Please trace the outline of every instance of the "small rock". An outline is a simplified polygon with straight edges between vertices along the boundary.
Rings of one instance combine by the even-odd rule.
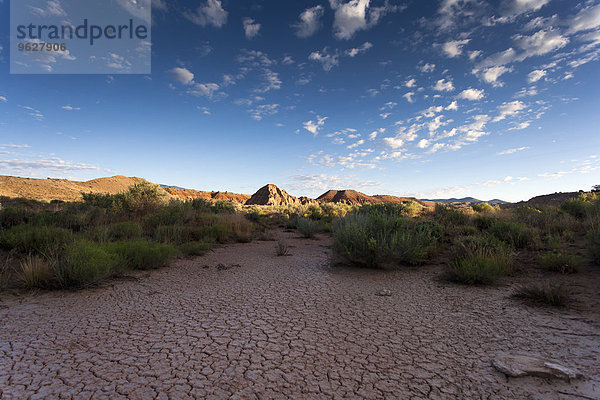
[[[227,270],[231,268],[232,267],[229,267],[222,263],[219,263],[216,267],[216,269],[220,271],[225,270]]]
[[[205,269],[209,269],[211,267],[209,265],[205,265],[201,268]]]
[[[387,289],[383,289],[376,293],[377,296],[391,296],[392,294],[393,293],[389,290]]]
[[[535,376],[545,378],[553,378],[567,380],[576,379],[584,376],[577,370],[563,366],[553,361],[542,359],[531,355],[523,354],[500,354],[492,361],[492,365],[499,371],[511,377]]]

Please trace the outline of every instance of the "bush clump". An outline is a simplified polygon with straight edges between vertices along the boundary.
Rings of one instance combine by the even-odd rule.
[[[536,283],[518,287],[513,296],[526,301],[535,305],[543,305],[555,307],[564,307],[569,302],[571,294],[569,290],[562,285],[549,283]]]
[[[479,284],[485,285],[494,283],[498,279],[511,273],[511,250],[509,246],[495,238],[490,236],[470,236],[456,239],[453,250],[454,256],[453,260],[448,266],[448,278],[453,281],[461,283],[474,285]]]
[[[131,222],[127,221],[113,224],[109,227],[109,232],[110,240],[114,241],[129,240],[140,238],[142,235],[142,228],[139,224],[135,222]]]
[[[73,233],[68,229],[45,226],[40,226],[29,224],[21,224],[13,227],[5,231],[0,234],[0,245],[9,250],[15,250],[22,253],[32,253],[49,256],[56,254],[63,250],[67,244],[73,241]]]
[[[587,246],[593,261],[595,264],[600,265],[600,227],[596,227],[591,229],[590,229],[586,236],[586,240]]]
[[[211,247],[209,243],[204,242],[200,241],[195,241],[191,242],[187,242],[180,245],[179,248],[182,254],[189,256],[200,256],[204,255],[208,251],[209,251]]]
[[[344,218],[338,220],[333,227],[334,251],[349,261],[371,268],[395,267],[400,264],[416,265],[421,264],[428,259],[434,252],[442,231],[441,227],[435,221],[416,221],[404,216],[394,216],[386,214],[385,209],[373,209],[363,210],[348,215]]]
[[[479,213],[491,212],[495,211],[495,207],[486,202],[480,202],[482,203],[478,203],[472,204],[471,208],[475,211]]]
[[[534,245],[538,236],[537,231],[523,223],[508,221],[504,221],[500,220],[493,224],[489,231],[494,236],[504,242],[516,248],[524,248]]]
[[[77,241],[68,247],[64,260],[60,261],[59,265],[56,271],[56,276],[58,281],[62,287],[80,287],[94,284],[114,274],[122,264],[122,259],[116,254],[108,249],[103,245],[86,241]]]
[[[540,264],[546,269],[553,272],[559,272],[563,274],[569,274],[578,272],[581,268],[584,262],[583,257],[563,252],[547,252],[539,256]]]
[[[169,244],[155,243],[144,240],[137,240],[133,241],[123,241],[110,243],[106,245],[107,250],[114,254],[118,255],[122,259],[123,265],[129,268],[139,270],[145,270],[158,268],[166,265],[168,261],[179,253],[176,247]]]
[[[313,238],[317,232],[319,228],[319,223],[309,218],[298,218],[296,225],[297,228],[304,238]]]

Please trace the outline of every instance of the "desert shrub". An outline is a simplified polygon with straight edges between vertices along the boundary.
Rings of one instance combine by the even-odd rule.
[[[52,264],[48,261],[41,258],[41,257],[29,255],[20,262],[17,279],[21,287],[28,289],[42,289],[51,287],[53,283],[54,273]]]
[[[29,224],[25,224],[16,226],[0,233],[0,245],[9,250],[14,249],[19,252],[24,253],[35,253],[41,255],[48,255],[60,252],[69,243],[73,240],[73,233],[67,229],[44,226],[40,226]]]
[[[542,266],[549,271],[558,272],[565,274],[575,273],[579,271],[584,262],[583,257],[563,252],[547,252],[539,256],[539,261]]]
[[[218,200],[213,204],[212,209],[215,213],[222,214],[231,214],[235,212],[235,208],[234,204],[230,201],[222,200]]]
[[[285,256],[289,255],[289,245],[283,240],[279,240],[277,244],[276,251],[277,256]]]
[[[111,240],[115,241],[136,239],[142,236],[142,229],[139,223],[133,222],[119,222],[111,225],[108,230],[108,234]]]
[[[538,237],[537,231],[522,223],[507,221],[496,221],[489,230],[494,236],[508,244],[509,244],[516,248],[524,248],[533,245]]]
[[[111,209],[111,210],[119,208],[123,201],[123,195],[115,195],[95,193],[81,193],[84,203],[90,206],[98,207],[104,209]]]
[[[304,238],[313,238],[319,229],[319,223],[308,218],[298,218],[296,225],[298,230]]]
[[[94,284],[110,276],[116,272],[122,264],[122,259],[115,253],[109,250],[103,245],[86,241],[76,241],[67,248],[65,258],[60,262],[56,272],[58,282],[64,287],[79,287]]]
[[[556,307],[564,307],[569,302],[571,294],[569,290],[562,285],[549,283],[535,283],[517,288],[513,295],[515,297],[537,305],[544,305]]]
[[[188,202],[191,207],[195,210],[201,212],[208,212],[212,211],[212,203],[210,200],[201,198],[197,198]]]
[[[491,228],[498,219],[494,217],[490,216],[482,215],[476,215],[473,219],[473,223],[476,228],[483,231],[488,229]]]
[[[9,207],[5,208],[0,208],[0,228],[7,229],[11,228],[17,225],[24,224],[32,220],[35,214],[31,211],[22,208],[14,207]]]
[[[168,244],[158,243],[153,243],[146,240],[136,240],[134,241],[123,241],[110,243],[106,245],[106,249],[110,252],[119,256],[125,267],[138,270],[147,270],[165,266],[170,259],[176,256],[179,252],[176,247]]]
[[[179,248],[182,254],[190,256],[203,256],[206,252],[210,250],[210,244],[205,242],[199,241],[195,241],[193,242],[187,242],[180,245]]]
[[[436,203],[433,215],[436,220],[447,226],[467,225],[470,221],[470,216],[466,214],[463,210],[461,210],[456,207],[439,203]]]
[[[594,263],[600,265],[600,227],[594,227],[590,229],[586,236],[586,243],[591,256]]]
[[[511,251],[510,247],[492,236],[487,235],[485,236],[476,236],[460,237],[456,239],[453,248],[453,260],[448,266],[448,278],[453,281],[466,284],[492,284],[498,279],[511,273]]]
[[[433,221],[421,221],[417,222],[407,217],[381,215],[377,213],[356,212],[336,221],[333,228],[334,251],[351,262],[370,267],[386,267],[401,264],[417,265],[422,263],[430,257],[434,251],[438,240],[441,235],[441,227]]]
[[[178,245],[191,240],[201,239],[202,238],[191,238],[190,235],[191,228],[180,225],[161,225],[156,228],[153,235],[154,239],[158,242],[163,243],[172,243]]]
[[[216,240],[220,243],[225,243],[234,240],[241,242],[248,242],[251,240],[254,233],[258,228],[257,224],[250,221],[242,214],[226,214],[224,215],[219,215],[216,224],[213,226],[217,233]]]
[[[591,212],[595,205],[600,200],[600,195],[595,192],[590,193],[585,193],[581,194],[578,198],[566,200],[560,207],[560,208],[569,214],[578,219],[583,219]]]
[[[89,241],[100,243],[105,243],[111,240],[110,226],[94,226],[85,231],[82,236]]]
[[[543,235],[562,235],[566,232],[578,229],[578,222],[569,214],[556,207],[539,207],[521,206],[511,210],[511,219],[516,222],[523,223],[531,227],[538,228]]]
[[[491,212],[495,211],[495,207],[486,202],[481,202],[483,203],[477,203],[472,205],[471,208],[475,211],[479,213],[487,212]]]
[[[132,186],[124,193],[122,198],[124,209],[129,212],[140,215],[144,215],[157,209],[163,203],[165,195],[164,190],[160,188],[160,186],[146,182],[142,182]]]

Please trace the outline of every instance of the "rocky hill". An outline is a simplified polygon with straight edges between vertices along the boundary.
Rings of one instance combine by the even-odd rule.
[[[199,198],[207,200],[223,200],[230,201],[238,203],[243,204],[250,199],[251,195],[240,194],[229,192],[212,191],[212,192],[187,189],[172,187],[165,187],[166,192],[173,196],[183,200],[188,200],[195,199]]]
[[[32,199],[40,201],[50,201],[54,200],[69,201],[77,201],[81,200],[81,193],[103,193],[114,194],[122,192],[131,186],[145,181],[144,179],[135,177],[116,176],[96,179],[84,182],[65,180],[67,179],[41,179],[25,178],[9,176],[0,176],[0,196],[12,198],[21,198]]]
[[[246,201],[245,205],[274,205],[278,206],[283,205],[297,205],[302,204],[301,200],[288,194],[285,190],[278,188],[276,185],[268,184],[258,190],[250,199]]]
[[[423,201],[410,197],[400,197],[388,195],[378,195],[370,196],[354,190],[329,190],[317,198],[317,201],[324,203],[343,203],[355,205],[371,204],[390,203],[396,204],[408,201],[415,201],[426,207],[432,206],[433,203]]]

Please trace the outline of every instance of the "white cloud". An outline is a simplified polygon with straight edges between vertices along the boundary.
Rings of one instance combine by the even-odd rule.
[[[427,73],[433,72],[435,70],[436,66],[435,64],[427,63],[418,68],[422,71],[422,72]]]
[[[78,107],[74,107],[70,105],[64,105],[66,106],[62,106],[61,108],[66,111],[78,111],[82,109]]]
[[[242,23],[243,21],[243,26],[246,38],[251,39],[257,36],[262,25],[254,21],[254,19],[250,18],[243,18]]]
[[[509,131],[518,130],[522,130],[527,128],[531,125],[531,121],[527,121],[520,123],[515,126],[508,129]]]
[[[503,120],[508,116],[513,116],[519,113],[527,107],[523,102],[517,100],[510,102],[504,102],[502,105],[498,106],[499,115],[494,118],[492,122],[497,122]]]
[[[216,91],[220,89],[219,85],[215,83],[194,83],[187,92],[189,94],[200,97],[204,96],[210,98],[212,98]]]
[[[323,117],[317,116],[317,117],[316,121],[311,120],[304,123],[303,125],[306,130],[312,133],[316,136],[318,133],[323,127],[328,117]]]
[[[339,65],[339,54],[337,51],[333,54],[329,53],[327,48],[323,48],[322,52],[317,51],[313,52],[308,56],[309,60],[315,61],[321,63],[324,70],[329,71],[335,66]]]
[[[292,27],[295,31],[296,36],[302,38],[306,38],[311,36],[315,34],[319,29],[321,25],[320,20],[324,13],[324,9],[321,5],[317,5],[317,6],[307,9],[301,13],[299,17],[300,21],[292,25]]]
[[[362,140],[359,140],[353,144],[347,146],[347,149],[351,149],[356,148],[365,143],[365,140],[361,139]]]
[[[194,74],[187,69],[185,68],[180,67],[176,67],[168,71],[172,74],[173,79],[182,84],[187,85],[193,83],[194,78]]]
[[[463,49],[464,45],[469,43],[470,39],[466,39],[462,40],[455,40],[449,41],[443,44],[442,47],[443,52],[449,57],[453,58],[458,56],[462,54]]]
[[[405,85],[407,88],[411,88],[416,87],[416,79],[410,79],[405,82]]]
[[[197,106],[197,109],[203,113],[203,114],[207,115],[211,115],[211,114],[210,110],[206,107]]]
[[[494,67],[490,67],[482,70],[476,69],[473,70],[473,73],[478,76],[484,81],[491,84],[495,87],[501,87],[505,84],[498,79],[504,74],[513,71],[513,67],[496,66]]]
[[[33,160],[20,160],[16,159],[10,160],[0,160],[0,168],[9,173],[14,173],[16,172],[21,173],[34,170],[62,171],[70,171],[98,170],[98,167],[90,164],[82,163],[77,163],[70,161],[63,160],[59,158],[54,157],[52,158]]]
[[[430,141],[426,139],[423,139],[419,141],[416,146],[418,148],[423,149],[427,148],[430,145]]]
[[[558,31],[552,30],[541,30],[530,36],[524,35],[516,35],[514,38],[519,47],[523,49],[524,53],[517,58],[517,61],[521,61],[528,57],[547,54],[563,47],[569,42],[568,38],[561,35]]]
[[[535,86],[531,86],[531,87],[522,89],[513,96],[516,98],[520,98],[530,96],[534,96],[538,94],[537,88]]]
[[[479,89],[469,88],[470,89],[463,90],[456,98],[474,101],[481,100],[485,95],[485,93],[483,89]]]
[[[544,70],[534,70],[528,74],[528,81],[529,83],[533,83],[538,81],[543,77],[547,75],[547,72]]]
[[[379,128],[378,130],[374,131],[369,134],[369,140],[375,140],[378,135],[383,133],[387,130],[384,128]]]
[[[414,103],[415,101],[413,97],[415,94],[415,92],[406,92],[402,97],[406,99],[409,103]]]
[[[356,48],[352,48],[348,50],[346,50],[345,54],[351,57],[355,57],[357,55],[365,52],[374,46],[369,42],[365,42],[360,47]]]
[[[0,96],[0,101],[5,103],[8,102],[7,98],[4,96]]]
[[[67,16],[67,14],[62,7],[59,0],[50,0],[46,2],[46,7],[42,8],[30,6],[31,11],[40,16],[47,17],[63,17]]]
[[[514,148],[505,150],[497,153],[497,155],[506,155],[513,154],[517,152],[523,151],[531,148],[529,147],[522,147],[518,148]]]
[[[600,4],[598,4],[593,6],[582,9],[569,23],[569,32],[572,33],[588,30],[596,28],[600,26]]]
[[[226,24],[228,13],[223,8],[220,0],[207,0],[205,4],[197,8],[196,12],[185,12],[184,16],[192,22],[203,27],[210,25],[216,27],[220,27]]]
[[[281,88],[282,81],[279,78],[279,74],[269,69],[265,69],[264,74],[265,81],[262,87],[256,89],[256,92],[263,93],[272,90]]]
[[[512,5],[510,3],[509,9],[510,15],[517,15],[533,11],[537,11],[547,4],[551,0],[511,0]]]
[[[277,104],[262,104],[264,105],[260,105],[253,109],[249,110],[251,117],[255,120],[260,121],[265,116],[272,115],[276,114],[279,110],[278,111],[279,105]]]
[[[395,137],[384,138],[383,140],[386,145],[393,149],[397,149],[402,147],[404,145],[405,141],[400,137],[397,136]]]
[[[445,107],[445,110],[449,111],[449,110],[453,111],[457,111],[458,109],[458,105],[457,101],[452,101],[449,105]]]
[[[470,51],[469,54],[469,59],[472,61],[479,57],[482,53],[482,51],[480,50],[476,50],[474,51]]]
[[[329,0],[330,7],[334,10],[334,34],[337,39],[351,39],[358,30],[366,30],[377,24],[382,17],[387,13],[396,11],[398,7],[389,5],[387,1],[383,7],[369,7],[371,0],[350,0],[344,4],[341,0]]]
[[[454,90],[454,86],[451,80],[441,79],[436,82],[436,83],[433,87],[434,90],[439,91],[452,91]]]

